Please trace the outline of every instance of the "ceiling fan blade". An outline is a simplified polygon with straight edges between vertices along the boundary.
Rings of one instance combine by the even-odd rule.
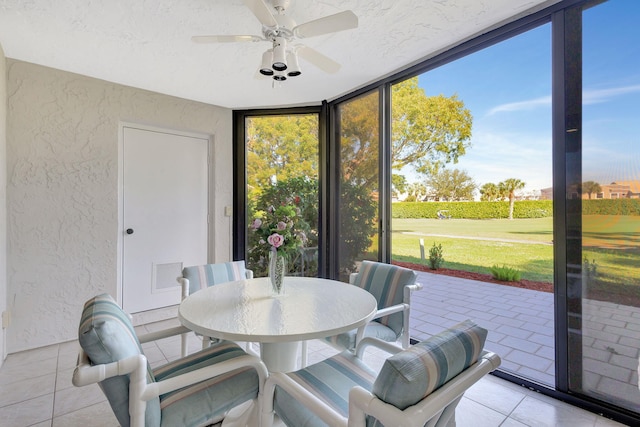
[[[270,27],[274,27],[278,25],[271,11],[271,7],[266,4],[263,0],[243,0],[246,7],[250,9],[252,12],[264,26]]]
[[[307,46],[299,45],[296,49],[297,54],[304,59],[317,67],[322,70],[328,73],[336,73],[340,69],[341,65],[336,62],[318,51]]]
[[[266,40],[262,37],[253,35],[204,35],[202,36],[194,36],[190,39],[196,43],[219,43],[242,42],[253,42],[262,41]]]
[[[358,27],[358,17],[350,10],[331,15],[304,23],[297,26],[293,29],[295,35],[300,38],[305,38],[356,28]]]

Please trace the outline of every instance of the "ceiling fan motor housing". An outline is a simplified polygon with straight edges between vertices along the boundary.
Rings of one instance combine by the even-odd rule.
[[[280,13],[282,13],[290,4],[290,0],[272,0],[270,1],[273,7]]]

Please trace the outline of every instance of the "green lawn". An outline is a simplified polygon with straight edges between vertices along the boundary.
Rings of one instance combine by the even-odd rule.
[[[442,220],[430,219],[393,219],[392,251],[394,260],[421,263],[419,241],[423,238],[426,258],[433,243],[442,244],[445,263],[443,267],[490,274],[489,268],[494,265],[506,265],[520,270],[524,279],[553,282],[552,218],[528,219],[465,220],[459,219]],[[599,285],[622,284],[640,287],[640,275],[637,267],[640,263],[640,217],[610,217],[593,215],[583,217],[584,243],[584,256],[596,262]]]

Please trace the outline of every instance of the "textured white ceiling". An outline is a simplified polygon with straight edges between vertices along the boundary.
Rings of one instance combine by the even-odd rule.
[[[262,77],[257,72],[262,53],[269,47],[268,42],[216,44],[196,44],[189,39],[193,35],[224,34],[261,34],[261,25],[241,0],[0,0],[0,42],[7,57],[81,74],[121,84],[230,108],[249,108],[316,104],[323,100],[330,100],[381,78],[500,23],[560,0],[292,0],[286,13],[299,24],[345,10],[352,10],[359,18],[358,29],[305,39],[304,43],[343,65],[336,74],[327,74],[300,59],[303,75],[273,87],[271,79]]]

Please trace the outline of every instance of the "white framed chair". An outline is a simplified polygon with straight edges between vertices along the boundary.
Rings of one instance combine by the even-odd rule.
[[[376,299],[378,303],[378,310],[373,320],[359,329],[325,338],[331,345],[341,350],[354,350],[361,339],[365,337],[374,337],[389,342],[394,342],[401,339],[402,348],[408,348],[410,343],[410,317],[411,295],[414,291],[422,289],[422,285],[416,282],[417,275],[413,270],[389,264],[370,261],[363,261],[358,272],[350,274],[350,283],[369,291]]]
[[[415,427],[442,427],[455,424],[455,409],[465,391],[483,377],[500,365],[500,357],[483,349],[487,331],[470,321],[465,321],[425,341],[403,350],[392,344],[372,337],[363,338],[359,343],[355,353],[346,350],[335,356],[292,373],[272,373],[265,383],[262,426],[272,426],[275,414],[288,427],[366,427],[392,426]],[[394,354],[386,360],[377,376],[361,359],[367,345],[373,345]]]
[[[245,261],[228,262],[184,267],[182,271],[182,276],[176,278],[182,289],[182,301],[191,294],[201,289],[223,283],[233,281],[253,278],[253,271],[245,268]],[[187,333],[182,335],[181,349],[181,353],[184,358],[187,354]],[[212,340],[210,337],[203,337],[202,349],[206,348],[211,344]],[[251,348],[248,342],[246,349]]]
[[[234,343],[227,341],[222,341],[206,349],[154,369],[150,367],[143,353],[141,343],[181,334],[186,328],[177,327],[137,337],[129,317],[108,294],[101,294],[87,301],[84,307],[79,328],[79,340],[81,347],[73,377],[73,384],[78,387],[98,383],[106,396],[121,426],[137,427],[166,426],[198,426],[223,420],[230,409],[252,400],[257,410],[253,423],[259,424],[259,410],[262,400],[264,382],[268,375],[267,369],[260,359],[247,353]]]

